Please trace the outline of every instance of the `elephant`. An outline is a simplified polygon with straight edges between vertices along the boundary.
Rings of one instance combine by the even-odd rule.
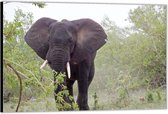
[[[66,74],[65,85],[66,85],[69,92],[69,94],[73,96],[73,85],[75,81],[77,81],[78,87],[78,92],[77,103],[79,107],[79,110],[89,110],[88,101],[88,89],[91,82],[94,76],[95,70],[94,61],[96,54],[97,50],[103,46],[106,42],[107,40],[107,36],[101,25],[91,19],[87,18],[79,19],[70,21],[65,19],[58,21],[57,20],[46,17],[41,17],[43,18],[38,19],[30,28],[27,32],[24,38],[27,44],[35,51],[37,55],[43,59],[44,61],[43,65],[41,67],[45,66],[45,63],[49,65],[51,69],[59,73],[64,73]],[[54,92],[56,94],[60,91],[58,90]]]

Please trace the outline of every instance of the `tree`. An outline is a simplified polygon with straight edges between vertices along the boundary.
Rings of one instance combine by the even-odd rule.
[[[149,40],[148,41],[144,49],[145,50],[143,54],[142,67],[144,68],[145,74],[149,78],[147,79],[151,84],[160,85],[165,84],[166,82],[166,6],[164,5],[146,5],[139,7],[133,11],[130,11],[129,15],[130,21],[131,22],[134,24],[134,30],[139,32],[138,33],[139,35],[140,33],[145,41]],[[142,38],[138,38],[141,39],[143,39]]]
[[[165,84],[166,80],[166,7],[157,5],[143,5],[129,12],[129,21],[134,25],[131,27],[122,29],[118,27],[106,16],[102,22],[102,24],[105,29],[109,39],[105,46],[100,50],[101,55],[98,55],[96,59],[97,63],[102,69],[104,63],[107,63],[104,67],[107,71],[106,72],[110,71],[109,76],[113,77],[113,79],[119,75],[119,72],[125,72],[123,73],[132,77],[130,81],[134,84],[154,86],[157,87]]]
[[[41,71],[40,72],[39,67],[42,63],[42,61],[36,54],[26,43],[24,40],[24,37],[26,32],[30,27],[31,26],[33,21],[33,17],[32,13],[26,13],[24,12],[20,9],[19,9],[15,11],[14,19],[13,21],[9,21],[4,18],[4,22],[3,39],[3,80],[4,99],[5,97],[6,96],[11,97],[12,95],[12,98],[19,97],[19,82],[17,78],[15,73],[13,71],[9,66],[13,66],[11,67],[20,75],[22,82],[23,94],[23,98],[25,98],[21,100],[26,100],[31,98],[31,96],[38,97],[38,98],[43,100],[44,96],[51,95],[53,87],[53,83],[50,70],[46,71]]]

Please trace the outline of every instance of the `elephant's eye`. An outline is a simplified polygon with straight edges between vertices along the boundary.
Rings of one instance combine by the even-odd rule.
[[[71,36],[69,39],[68,37],[68,41],[71,45],[73,42],[73,40]]]

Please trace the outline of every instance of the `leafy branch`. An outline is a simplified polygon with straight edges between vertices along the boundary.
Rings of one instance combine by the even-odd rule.
[[[34,75],[34,78],[41,87],[45,93],[46,91],[46,90],[43,86],[42,84],[33,73],[29,70],[18,64],[14,62],[7,59],[3,58],[4,60],[12,63],[18,66],[26,71],[28,71],[33,77]]]
[[[55,94],[55,98],[56,106],[59,111],[68,110],[79,110],[79,108],[77,104],[78,103],[75,103],[73,96],[70,95],[65,83],[66,76],[63,74],[57,74],[54,70],[54,82],[55,80],[54,85],[56,94],[55,92],[54,96]]]
[[[23,1],[25,2],[19,1],[7,1],[5,2],[4,0],[3,4],[11,3],[15,2],[24,3],[30,3],[34,5],[40,7],[38,8],[43,8],[47,5],[43,2],[27,2]]]

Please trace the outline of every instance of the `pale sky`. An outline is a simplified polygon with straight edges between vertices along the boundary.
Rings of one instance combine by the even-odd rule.
[[[14,15],[14,9],[20,8],[21,9],[24,11],[28,12],[32,12],[34,17],[34,21],[42,17],[49,17],[57,20],[60,21],[63,19],[73,20],[83,18],[90,18],[94,20],[99,23],[103,20],[103,17],[108,16],[116,25],[120,27],[124,27],[129,26],[129,22],[124,20],[128,18],[128,13],[130,9],[133,9],[138,7],[138,5],[132,5],[126,4],[128,5],[114,4],[110,5],[94,4],[64,4],[52,3],[48,3],[46,4],[48,5],[43,8],[39,8],[29,3],[8,3],[4,5],[4,14],[6,19],[8,20],[12,20]]]

